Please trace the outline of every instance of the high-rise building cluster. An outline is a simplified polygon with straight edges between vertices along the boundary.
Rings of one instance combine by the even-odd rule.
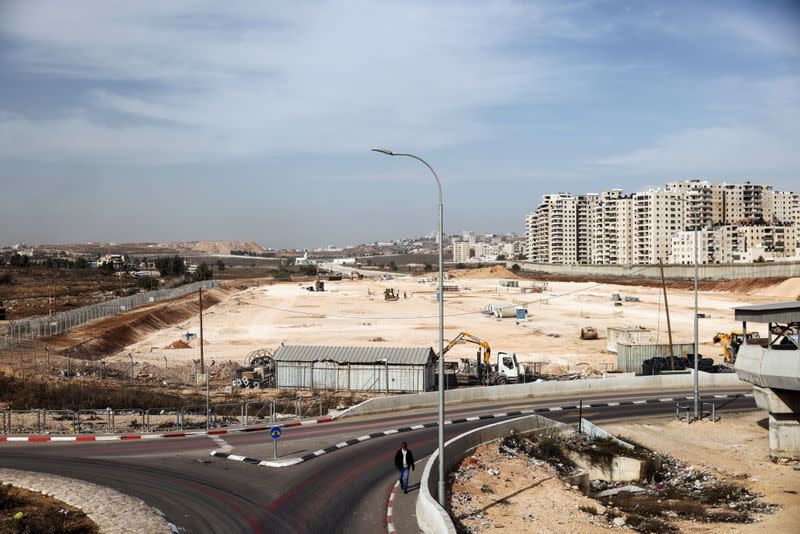
[[[655,264],[660,263],[688,264],[694,262],[694,241],[697,234],[699,263],[726,263],[785,260],[797,256],[800,216],[800,197],[797,193],[776,191],[771,186],[747,182],[739,184],[714,183],[698,180],[668,182],[664,188],[629,194],[617,189],[604,192],[579,195],[560,193],[544,195],[541,203],[526,219],[528,261],[539,263],[566,264]]]

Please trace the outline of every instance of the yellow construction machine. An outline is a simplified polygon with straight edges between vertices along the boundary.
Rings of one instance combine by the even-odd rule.
[[[498,352],[496,362],[491,362],[491,348],[488,342],[467,332],[461,332],[454,338],[450,342],[444,349],[444,355],[457,344],[467,342],[476,344],[481,347],[477,352],[477,360],[462,359],[458,372],[470,383],[476,382],[480,384],[491,385],[501,385],[521,381],[525,373],[524,367],[519,364],[515,353]]]
[[[384,292],[384,297],[386,301],[395,301],[399,300],[400,295],[399,293],[399,289],[396,293],[393,288],[386,288]]]
[[[728,332],[718,332],[713,338],[713,342],[720,344],[723,352],[724,362],[731,365],[735,364],[736,356],[741,345],[747,340],[756,339],[760,339],[760,333],[753,331],[732,331]]]

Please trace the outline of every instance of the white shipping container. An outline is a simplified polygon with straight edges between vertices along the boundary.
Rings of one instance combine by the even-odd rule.
[[[607,352],[617,353],[617,343],[634,344],[648,344],[652,343],[652,332],[648,329],[636,326],[628,326],[624,327],[609,327],[607,330]]]

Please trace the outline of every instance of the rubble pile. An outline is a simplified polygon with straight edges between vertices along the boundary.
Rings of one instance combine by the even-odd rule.
[[[528,436],[521,436],[513,433],[502,440],[499,445],[499,452],[504,455],[512,457],[519,455],[527,456],[529,462],[537,466],[548,465],[560,474],[566,474],[575,470],[575,463],[566,456],[564,446],[564,438],[555,430],[545,430]]]
[[[610,461],[615,456],[625,456],[645,461],[647,466],[643,480],[632,482],[610,482],[603,480],[591,480],[589,496],[598,502],[598,507],[587,507],[593,522],[601,521],[616,526],[626,526],[640,532],[671,532],[676,529],[669,520],[678,519],[702,522],[751,523],[759,521],[756,514],[773,512],[776,506],[759,502],[759,496],[735,481],[750,477],[735,473],[725,477],[721,471],[712,474],[710,466],[700,469],[666,454],[652,451],[638,445],[630,449],[611,439],[594,439],[584,434],[550,435],[540,433],[532,439],[525,436],[511,435],[502,440],[498,452],[509,457],[526,455],[533,461],[545,462],[562,476],[568,473],[575,467],[566,456],[568,452],[581,454],[594,465]]]

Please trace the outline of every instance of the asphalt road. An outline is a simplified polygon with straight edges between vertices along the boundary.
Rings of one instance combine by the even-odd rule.
[[[418,459],[429,455],[436,447],[436,427],[368,440],[292,467],[277,469],[209,457],[209,452],[220,447],[208,437],[142,442],[64,443],[0,443],[0,466],[51,473],[95,482],[137,497],[160,510],[184,532],[199,533],[276,532],[286,533],[385,532],[385,510],[388,494],[395,480],[393,457],[401,441],[407,441]],[[280,456],[299,455],[367,433],[435,420],[435,412],[423,410],[399,414],[287,429],[281,441]],[[584,416],[593,420],[632,419],[674,413],[674,403],[660,403],[620,406],[584,410]],[[447,419],[516,409],[571,404],[575,399],[537,400],[524,402],[466,406],[448,410]],[[272,458],[272,443],[266,433],[224,435],[234,453],[266,459]],[[597,395],[583,400],[588,403],[676,396],[677,392],[659,392],[654,394],[616,395]],[[751,409],[755,407],[752,398],[716,399],[718,411]],[[446,426],[445,439],[498,419]],[[577,411],[562,411],[544,415],[567,422],[577,420]]]

